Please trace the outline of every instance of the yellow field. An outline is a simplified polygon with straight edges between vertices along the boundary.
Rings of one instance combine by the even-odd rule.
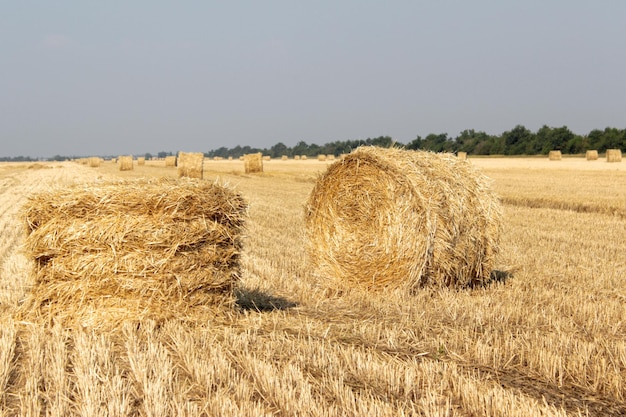
[[[339,292],[325,286],[307,266],[304,244],[303,210],[317,174],[332,162],[264,160],[264,174],[245,174],[242,161],[204,161],[204,180],[226,182],[246,196],[250,204],[241,287],[237,293],[239,308],[193,327],[179,322],[128,324],[116,332],[104,333],[15,321],[13,313],[33,283],[32,265],[20,250],[24,230],[19,208],[29,194],[51,187],[112,177],[178,176],[176,167],[164,167],[164,161],[149,161],[126,172],[107,160],[95,169],[74,163],[0,164],[0,416],[80,415],[339,416],[600,416],[626,415],[626,164],[568,158],[558,161],[539,159],[469,158],[490,178],[505,204],[505,225],[498,265],[498,279],[487,287],[468,290],[424,289],[414,294]]]

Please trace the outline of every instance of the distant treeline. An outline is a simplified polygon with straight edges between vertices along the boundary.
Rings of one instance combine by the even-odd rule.
[[[15,157],[0,157],[0,162],[33,162],[38,160],[39,159],[29,157],[27,156],[19,156]]]
[[[490,135],[482,131],[465,130],[455,137],[451,137],[446,133],[432,133],[424,137],[419,136],[407,143],[401,143],[388,136],[383,136],[361,140],[346,140],[330,142],[323,145],[311,144],[301,141],[291,148],[280,142],[269,148],[258,148],[238,145],[232,148],[222,147],[204,153],[206,157],[238,158],[243,155],[260,152],[264,155],[272,157],[303,155],[314,157],[321,154],[328,155],[337,155],[349,153],[360,146],[367,145],[385,147],[397,146],[415,150],[419,149],[437,152],[463,152],[476,155],[546,155],[552,150],[559,150],[565,154],[580,154],[592,149],[604,154],[607,149],[620,149],[626,153],[626,129],[607,127],[603,130],[595,129],[585,135],[575,134],[566,127],[549,127],[545,125],[534,133],[522,125],[517,125],[512,129],[499,135]],[[0,157],[0,161],[21,162],[38,160],[27,156]],[[56,155],[47,159],[60,161],[81,158],[78,156],[66,156]],[[153,156],[161,158],[177,154],[170,151],[162,151]],[[153,159],[151,152],[134,156],[143,156],[147,159]],[[100,156],[107,159],[112,156]]]
[[[536,132],[531,131],[522,125],[516,127],[499,135],[490,135],[481,131],[465,130],[455,137],[451,137],[446,133],[437,134],[432,133],[424,137],[418,136],[413,140],[405,144],[395,141],[392,137],[384,136],[362,140],[349,140],[330,142],[323,145],[311,144],[301,141],[291,148],[280,142],[269,148],[255,148],[248,146],[223,147],[204,153],[208,157],[230,157],[237,158],[245,154],[259,152],[272,157],[303,155],[314,157],[320,154],[331,154],[338,155],[348,153],[359,146],[370,145],[385,147],[398,146],[415,150],[419,149],[437,152],[457,152],[461,151],[476,155],[546,155],[552,150],[559,150],[565,154],[580,154],[590,150],[596,150],[602,153],[609,149],[620,149],[626,152],[626,130],[608,127],[603,130],[595,129],[585,135],[579,135],[572,132],[566,126],[554,128],[545,125]]]

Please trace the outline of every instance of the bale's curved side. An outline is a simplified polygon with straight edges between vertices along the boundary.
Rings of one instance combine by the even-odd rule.
[[[305,212],[309,259],[321,274],[338,279],[339,285],[356,286],[368,288],[397,287],[414,288],[431,284],[443,286],[468,286],[488,280],[498,251],[498,242],[501,225],[501,208],[498,199],[489,187],[487,179],[466,161],[459,160],[454,155],[368,147],[362,147],[335,163],[320,177],[311,193]]]

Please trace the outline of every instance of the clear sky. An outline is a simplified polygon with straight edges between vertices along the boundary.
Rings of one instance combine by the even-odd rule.
[[[301,140],[314,144],[387,135],[403,143],[431,133],[447,133],[453,137],[466,128],[497,134],[521,124],[534,131],[543,126],[567,126],[578,135],[609,126],[626,129],[626,0],[609,0],[341,1],[271,1],[52,0],[16,1],[0,0],[0,156],[109,155],[181,150],[195,152],[238,145],[269,147],[281,141],[291,147]]]

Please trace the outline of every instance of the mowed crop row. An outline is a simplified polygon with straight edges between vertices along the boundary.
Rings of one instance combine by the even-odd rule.
[[[626,204],[626,174],[623,170],[554,166],[566,161],[531,161],[531,167],[515,167],[519,160],[474,160],[493,181],[495,190],[505,198],[505,224],[495,281],[481,289],[462,290],[425,288],[412,293],[351,291],[327,286],[306,263],[303,209],[316,177],[328,164],[316,161],[270,161],[262,174],[246,174],[240,161],[206,161],[203,178],[228,183],[243,194],[250,204],[242,262],[242,281],[237,293],[239,307],[193,327],[172,319],[164,323],[147,322],[104,333],[15,321],[13,313],[33,281],[32,266],[16,249],[22,239],[18,207],[27,194],[57,182],[93,181],[102,176],[143,177],[177,176],[176,169],[150,162],[121,173],[113,164],[92,168],[64,162],[63,168],[34,171],[25,167],[0,170],[0,224],[12,231],[3,247],[0,286],[0,415],[278,415],[460,415],[528,416],[617,415],[625,413],[626,380],[626,259],[626,219],[618,210]],[[522,202],[542,198],[552,201],[613,207],[617,212],[602,211],[582,212],[557,205],[536,207]]]

